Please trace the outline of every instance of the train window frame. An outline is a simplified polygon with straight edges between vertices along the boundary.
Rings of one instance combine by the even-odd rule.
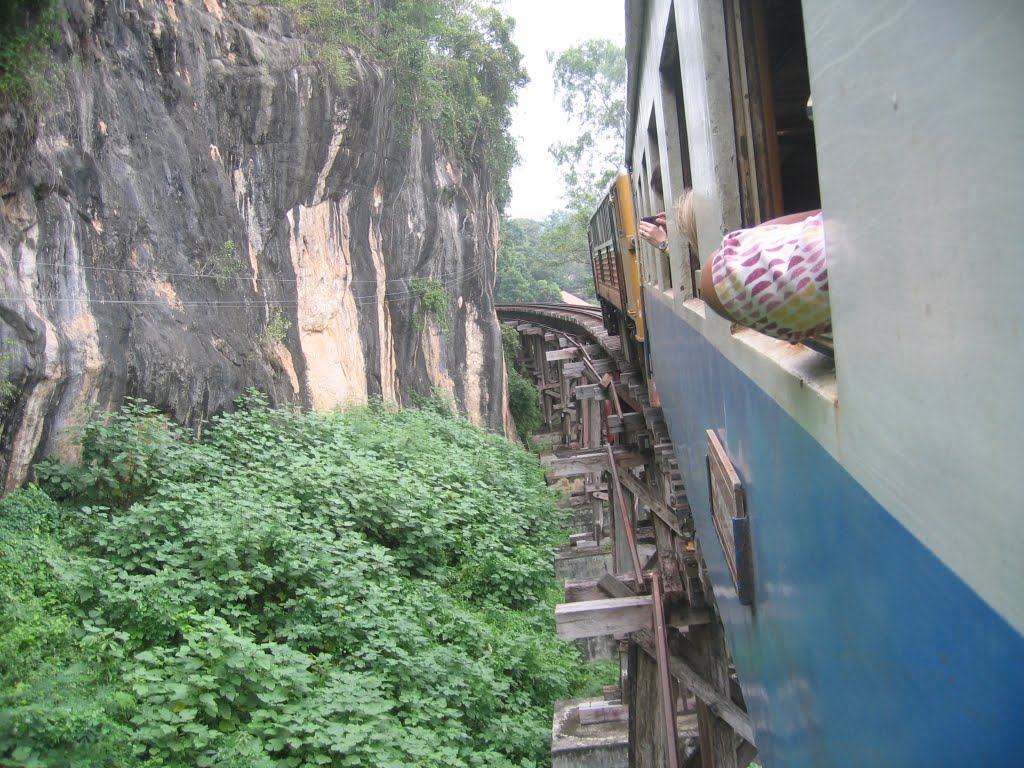
[[[738,190],[742,226],[748,227],[778,216],[821,207],[814,127],[805,107],[810,90],[801,0],[723,0],[726,46],[734,121]]]
[[[667,163],[667,173],[662,176],[666,191],[665,206],[671,222],[674,218],[674,206],[685,190],[691,189],[693,184],[682,74],[682,63],[679,53],[675,6],[672,2],[668,12],[668,22],[660,55],[659,74],[660,101],[662,109],[662,127],[666,145],[677,147],[679,163]],[[671,255],[673,275],[679,275],[675,286],[680,300],[699,296],[699,281],[697,277],[701,268],[698,252],[682,234],[670,223]]]

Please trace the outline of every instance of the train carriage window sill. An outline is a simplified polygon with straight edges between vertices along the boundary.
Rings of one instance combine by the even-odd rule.
[[[838,394],[834,359],[827,354],[800,343],[795,344],[768,336],[749,328],[731,323],[710,312],[703,300],[691,297],[683,302],[683,315],[701,330],[704,336],[742,370],[753,376],[757,371],[768,372],[772,369],[796,380],[797,386],[815,393],[833,406],[838,406]]]

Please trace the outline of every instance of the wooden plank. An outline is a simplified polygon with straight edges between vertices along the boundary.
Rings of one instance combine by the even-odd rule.
[[[608,423],[610,427],[622,427],[630,429],[642,429],[646,426],[643,414],[634,412],[627,412],[620,417],[616,415],[610,415],[608,418]]]
[[[673,533],[671,528],[657,516],[652,519],[655,536],[655,543],[659,557],[662,586],[667,595],[675,596],[684,592],[684,586],[680,571],[680,566],[678,562],[672,540]]]
[[[613,372],[617,370],[616,362],[613,360],[608,358],[592,359],[589,367],[596,373],[601,374]]]
[[[621,484],[650,509],[667,525],[678,535],[683,535],[674,514],[670,511],[666,504],[654,495],[654,491],[629,472],[622,472],[619,477]]]
[[[605,592],[611,597],[617,597],[622,598],[636,596],[636,591],[611,574],[605,572],[598,580],[598,587]],[[635,578],[631,578],[630,581],[635,584]]]
[[[727,723],[740,737],[753,744],[755,743],[753,727],[747,714],[724,695],[720,693],[688,663],[675,653],[670,652],[668,658],[669,672],[696,696],[703,701],[714,715]],[[637,645],[653,658],[658,658],[651,632],[644,630],[633,634],[633,638]]]
[[[607,452],[602,449],[589,449],[554,458],[550,462],[550,468],[547,473],[548,479],[558,479],[594,473],[602,473],[608,469]],[[619,449],[614,452],[616,462],[620,468],[636,466],[645,463],[646,457],[642,454],[632,452]]]
[[[566,640],[625,634],[651,629],[653,620],[651,596],[634,596],[636,597],[615,598],[569,603],[557,605],[555,609],[556,630],[559,637]]]
[[[605,387],[599,384],[590,384],[586,385],[575,386],[574,393],[577,400],[583,400],[592,398],[602,400],[606,399],[605,392]]]
[[[711,611],[707,608],[695,608],[688,606],[676,606],[671,609],[668,620],[668,625],[677,629],[686,629],[690,627],[705,625],[711,622]]]
[[[584,366],[583,362],[571,362],[562,364],[562,374],[567,377],[577,377],[582,376],[584,370]]]
[[[569,347],[553,350],[547,350],[545,355],[547,362],[552,362],[570,360],[579,356],[579,350],[574,347]]]
[[[566,602],[574,602],[599,600],[608,598],[608,593],[599,586],[599,579],[579,579],[575,580],[567,580],[564,589]],[[625,574],[613,577],[635,594],[635,582],[632,576]]]

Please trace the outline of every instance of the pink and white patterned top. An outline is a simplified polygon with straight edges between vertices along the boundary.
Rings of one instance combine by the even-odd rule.
[[[828,281],[824,247],[822,216],[820,212],[798,223],[790,224],[764,225],[732,232],[726,235],[710,266],[715,290],[722,305],[737,322],[774,337],[792,341],[799,341],[831,330]]]

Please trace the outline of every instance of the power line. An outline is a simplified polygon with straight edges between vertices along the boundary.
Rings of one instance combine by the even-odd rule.
[[[238,308],[255,307],[285,307],[298,306],[304,302],[293,300],[264,299],[220,301],[178,301],[150,299],[145,300],[127,299],[112,299],[88,297],[83,298],[27,297],[0,295],[0,301],[27,303],[31,301],[38,303],[110,305],[135,306],[228,307]],[[391,302],[399,302],[418,298],[420,294],[415,290],[365,294],[352,297],[356,306],[366,306],[377,303],[379,299]],[[447,287],[454,285],[479,274],[485,268],[482,264],[451,279],[436,281]]]

